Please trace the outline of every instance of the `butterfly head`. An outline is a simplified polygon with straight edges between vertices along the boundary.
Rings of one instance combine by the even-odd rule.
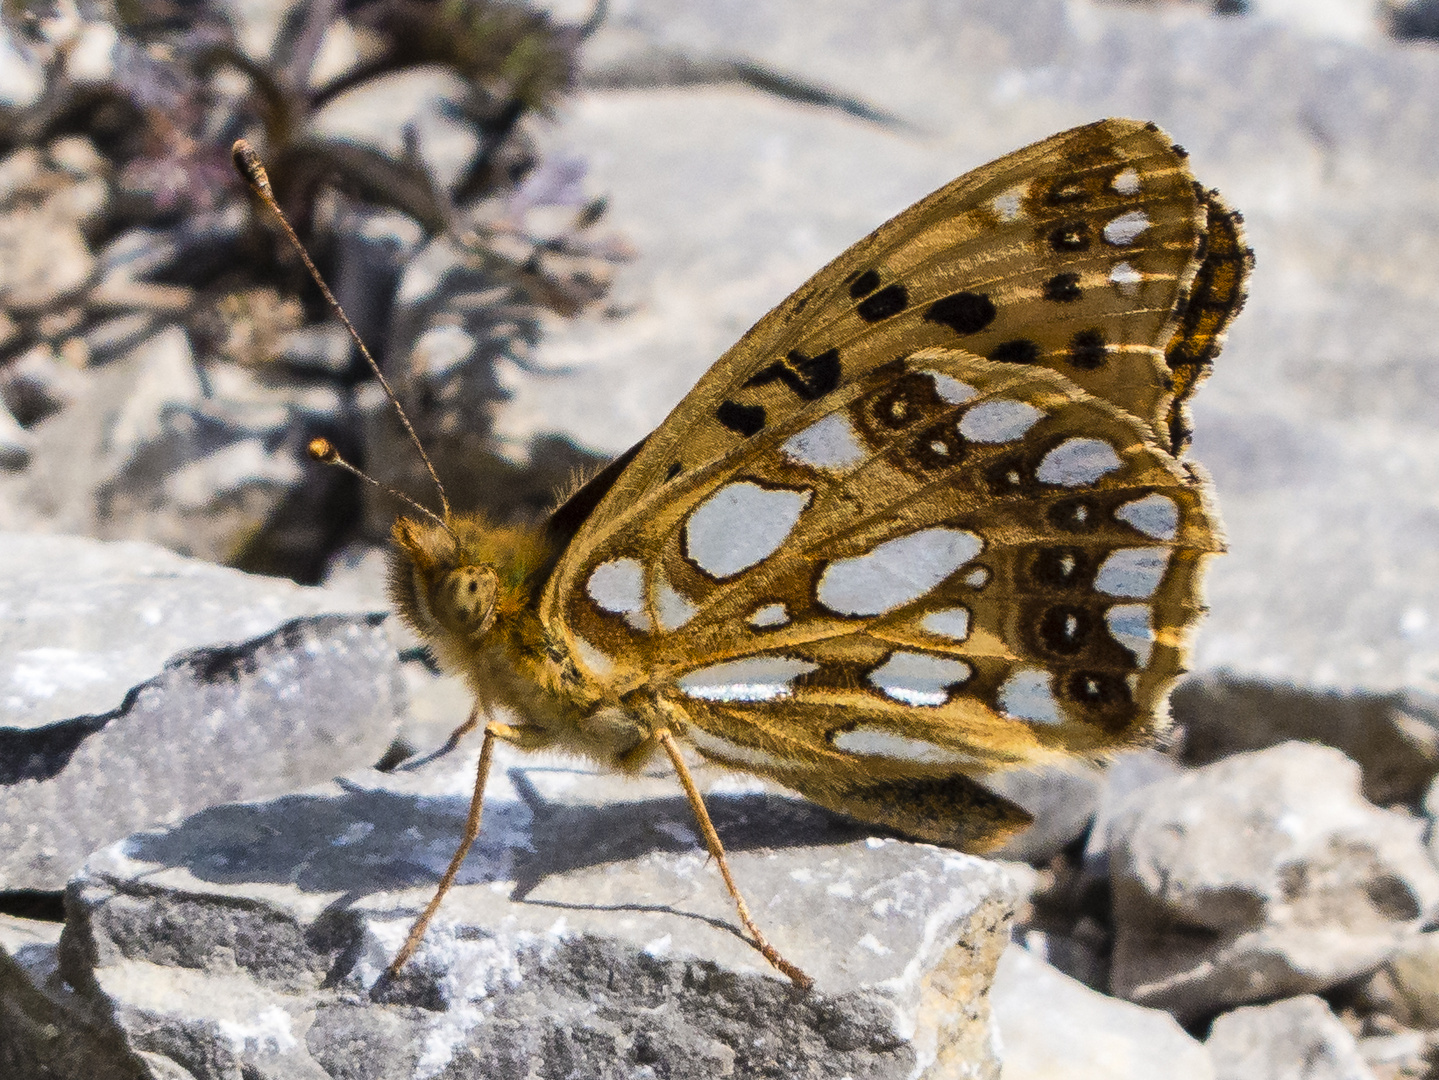
[[[442,663],[451,658],[458,667],[486,640],[498,623],[504,623],[523,610],[533,590],[535,577],[546,561],[544,546],[527,530],[493,526],[478,515],[457,514],[442,525],[403,516],[394,525],[389,581],[392,601],[408,623],[438,652]]]

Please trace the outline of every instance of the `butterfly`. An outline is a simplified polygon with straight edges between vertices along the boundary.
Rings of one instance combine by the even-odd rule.
[[[753,944],[797,984],[810,980],[767,941],[749,914],[685,762],[682,745],[720,765],[767,777],[825,807],[920,839],[971,851],[990,850],[1030,822],[1025,811],[980,785],[985,774],[1066,755],[1094,758],[1145,742],[1159,730],[1199,615],[1204,561],[1224,547],[1206,479],[1183,455],[1191,431],[1187,407],[1242,303],[1251,262],[1239,215],[1192,178],[1184,151],[1154,124],[1113,118],[1055,135],[958,178],[846,250],[764,318],[711,368],[659,427],[532,527],[495,526],[479,515],[422,508],[394,523],[389,590],[397,608],[446,669],[466,678],[477,706],[452,739],[483,725],[481,760],[464,841],[389,972],[412,955],[476,835],[494,742],[573,752],[630,773],[664,752],[673,764]],[[311,452],[329,462],[339,457],[322,439]]]

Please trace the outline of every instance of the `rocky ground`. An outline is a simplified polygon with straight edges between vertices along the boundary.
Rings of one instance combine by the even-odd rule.
[[[0,1072],[21,1077],[999,1077],[1383,1080],[1439,1076],[1439,405],[1431,298],[1439,293],[1438,49],[1424,35],[1431,6],[1092,3],[1085,0],[768,4],[626,0],[580,45],[577,84],[549,121],[524,121],[533,181],[475,204],[465,222],[549,262],[522,282],[392,208],[342,203],[327,265],[451,467],[465,471],[460,497],[502,516],[531,513],[573,469],[620,451],[644,434],[752,321],[845,245],[950,177],[1031,140],[1107,114],[1153,118],[1189,148],[1196,173],[1244,211],[1258,262],[1249,305],[1195,407],[1195,456],[1213,473],[1231,550],[1214,564],[1193,675],[1174,694],[1175,742],[1095,767],[1017,772],[995,782],[1040,819],[995,862],[877,836],[776,788],[702,767],[699,776],[759,922],[818,982],[798,996],[738,939],[733,913],[666,770],[627,783],[555,760],[500,754],[480,842],[409,976],[376,991],[378,974],[447,861],[464,816],[478,747],[426,760],[469,705],[384,612],[374,549],[391,510],[296,456],[308,436],[332,436],[395,484],[414,479],[395,430],[344,342],[313,312],[204,268],[243,251],[248,209],[236,196],[171,217],[135,210],[136,181],[73,129],[24,145],[12,123],[62,85],[75,94],[114,79],[115,39],[90,7],[46,31],[68,43],[47,70],[6,45],[0,76],[8,144],[0,179],[0,737]],[[423,161],[428,174],[454,184],[486,143],[456,119],[454,80],[412,72],[337,97],[312,117],[316,130]],[[599,195],[609,199],[602,234],[564,225]],[[248,4],[246,41],[263,43],[278,5]],[[174,554],[326,582],[318,590]],[[558,23],[576,26],[590,9],[556,4]]]

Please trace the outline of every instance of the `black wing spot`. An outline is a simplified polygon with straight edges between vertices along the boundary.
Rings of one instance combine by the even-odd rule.
[[[1093,577],[1095,568],[1092,557],[1082,548],[1066,546],[1056,546],[1039,550],[1030,565],[1030,578],[1036,584],[1050,589],[1069,590],[1081,587],[1088,587]]]
[[[902,284],[897,283],[889,286],[861,301],[856,307],[856,311],[864,321],[872,323],[884,320],[900,313],[906,309],[909,302],[907,290]]]
[[[1170,149],[1181,159],[1187,159],[1189,156],[1189,152],[1181,145],[1175,142]]]
[[[1082,370],[1094,370],[1102,366],[1107,361],[1108,349],[1102,333],[1094,328],[1075,333],[1071,340],[1068,358],[1071,365]]]
[[[1079,277],[1078,273],[1061,273],[1052,277],[1045,282],[1043,288],[1043,296],[1047,301],[1066,303],[1077,301],[1081,298],[1082,292],[1078,285]]]
[[[872,292],[879,286],[880,276],[873,268],[862,273],[851,282],[849,291],[852,298],[858,299],[867,295]]]
[[[1028,491],[1034,486],[1029,468],[1020,456],[1012,455],[995,462],[985,471],[985,478],[992,494],[998,498]]]
[[[1073,533],[1091,533],[1101,522],[1098,505],[1090,498],[1080,497],[1056,503],[1049,508],[1047,516],[1051,524],[1061,531]]]
[[[910,446],[910,455],[923,469],[930,470],[952,466],[960,463],[966,455],[966,441],[951,421],[943,421],[920,433]]]
[[[668,482],[682,473],[683,469],[681,463],[676,462],[670,465],[665,474],[665,481]]]
[[[727,399],[720,404],[715,413],[716,419],[725,427],[745,437],[750,437],[762,430],[766,423],[766,414],[762,405],[749,406]]]
[[[967,335],[976,333],[988,327],[996,316],[996,308],[988,296],[968,291],[953,294],[943,298],[930,305],[923,316],[926,321],[940,323],[960,334]]]
[[[1047,609],[1040,618],[1038,629],[1039,640],[1050,653],[1063,656],[1072,656],[1082,652],[1094,629],[1095,621],[1092,613],[1084,608],[1071,605],[1057,605]]]
[[[1111,714],[1108,718],[1122,724],[1132,701],[1128,685],[1123,677],[1108,672],[1084,671],[1075,671],[1065,680],[1065,688],[1070,699],[1088,711]]]
[[[780,380],[799,397],[807,401],[817,400],[838,387],[842,375],[838,349],[831,349],[814,357],[808,357],[797,350],[791,351],[784,360],[774,362],[755,374],[744,384],[748,387],[761,386]]]
[[[1040,359],[1040,347],[1036,342],[1025,339],[1017,339],[999,344],[989,355],[989,359],[996,362],[1023,364],[1034,364]]]
[[[1063,223],[1053,228],[1049,234],[1049,243],[1052,249],[1061,253],[1069,253],[1085,251],[1090,247],[1091,240],[1088,222],[1077,220]]]

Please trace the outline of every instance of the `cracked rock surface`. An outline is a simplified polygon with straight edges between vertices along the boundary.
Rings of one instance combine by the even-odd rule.
[[[89,852],[135,831],[218,803],[292,790],[378,760],[394,737],[404,700],[399,663],[382,615],[334,593],[220,568],[138,542],[109,544],[77,537],[0,536],[0,680],[0,891],[61,889]]]
[[[369,773],[269,802],[214,808],[165,830],[139,834],[94,855],[67,891],[68,925],[58,943],[30,942],[23,991],[8,990],[55,1023],[103,1016],[95,1042],[113,1076],[420,1077],[852,1076],[856,1078],[996,1076],[986,992],[1005,942],[1015,889],[997,865],[939,849],[879,837],[804,803],[726,778],[711,786],[709,806],[755,915],[776,945],[816,979],[814,993],[801,995],[741,939],[731,903],[694,833],[687,804],[670,775],[626,781],[501,750],[492,776],[483,835],[418,955],[395,982],[376,992],[376,981],[448,859],[466,810],[474,748],[411,772]]]

